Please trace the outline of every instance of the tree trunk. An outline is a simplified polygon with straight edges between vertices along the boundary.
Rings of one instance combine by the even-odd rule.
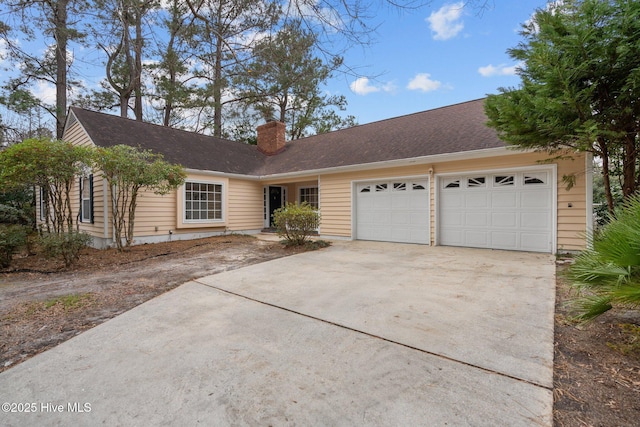
[[[54,19],[54,28],[56,43],[55,59],[56,61],[56,139],[62,139],[66,119],[67,101],[67,58],[66,53],[68,40],[67,17],[67,12],[68,0],[57,0]]]
[[[636,188],[636,179],[637,153],[637,149],[635,139],[635,135],[630,135],[628,132],[624,143],[623,166],[623,195],[625,199],[635,194]]]
[[[608,211],[610,216],[614,216],[614,202],[611,190],[610,176],[609,161],[609,155],[607,145],[605,141],[600,138],[598,141],[602,163],[603,182],[605,191],[605,195],[607,202]]]
[[[135,15],[135,24],[136,38],[134,44],[135,65],[134,68],[134,93],[135,99],[134,108],[135,118],[138,122],[143,120],[142,95],[142,81],[141,77],[142,71],[142,50],[143,46],[142,25],[142,16],[144,12],[145,5],[143,4],[139,6],[136,6]]]
[[[215,66],[214,73],[213,93],[214,103],[214,136],[218,137],[222,137],[222,101],[221,103],[222,95],[222,66],[223,46],[222,39],[218,36],[216,39]]]

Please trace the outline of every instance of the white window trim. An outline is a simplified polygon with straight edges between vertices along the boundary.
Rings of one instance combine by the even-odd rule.
[[[225,211],[226,213],[226,186],[224,182],[220,181],[212,181],[204,180],[190,179],[185,181],[182,187],[182,220],[184,224],[217,224],[224,223],[226,218]],[[221,185],[221,219],[187,219],[186,214],[187,210],[186,205],[187,201],[186,192],[187,183],[196,184],[206,184]]]
[[[317,207],[314,207],[318,210],[320,210],[320,197],[319,186],[309,185],[304,185],[306,186],[301,186],[297,188],[298,196],[298,200],[301,204],[302,202],[302,190],[311,189],[315,189],[316,191],[317,203]]]
[[[39,189],[39,210],[40,208],[39,217],[40,221],[46,221],[46,208],[45,193],[45,189],[42,187],[38,187]]]
[[[80,190],[81,198],[81,207],[82,205],[80,221],[82,223],[91,223],[92,212],[91,211],[91,204],[92,196],[91,191],[90,176],[83,176],[81,179],[81,186]],[[89,187],[89,193],[88,198],[84,198],[85,185],[88,185]],[[85,201],[89,202],[89,209],[85,209]],[[88,214],[88,218],[84,216]],[[85,184],[85,179],[87,182]]]

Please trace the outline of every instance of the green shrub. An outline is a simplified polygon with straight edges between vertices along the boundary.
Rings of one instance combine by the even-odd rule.
[[[591,248],[581,253],[568,271],[568,277],[581,294],[573,303],[580,320],[590,320],[602,314],[615,306],[633,309],[640,308],[640,197],[635,197],[626,201],[623,206],[603,229],[596,233],[591,240]]]
[[[320,222],[320,216],[319,212],[307,203],[305,202],[299,205],[294,203],[288,203],[282,208],[275,210],[273,215],[274,223],[278,235],[283,238],[288,246],[299,245],[304,245],[311,235],[315,233],[319,226]]]
[[[6,268],[10,266],[14,253],[26,243],[27,233],[25,227],[15,225],[5,226],[0,224],[0,268]]]
[[[41,239],[42,246],[45,256],[51,258],[61,258],[64,262],[66,267],[68,267],[78,260],[80,251],[92,241],[92,237],[86,233],[82,232],[73,232],[69,233],[54,234],[52,233],[43,235]]]

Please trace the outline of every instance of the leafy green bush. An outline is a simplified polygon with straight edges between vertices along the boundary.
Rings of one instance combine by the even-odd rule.
[[[10,266],[13,256],[17,249],[18,249],[26,243],[27,233],[26,229],[23,226],[13,225],[8,226],[0,225],[0,268],[6,268]]]
[[[27,186],[22,186],[10,191],[0,192],[0,223],[9,224],[16,224],[33,226],[35,218],[35,210],[33,192],[33,187]]]
[[[62,258],[66,267],[68,267],[78,260],[80,251],[92,241],[92,237],[88,234],[83,232],[73,232],[57,234],[51,233],[43,235],[41,241],[43,250],[46,257],[53,258]]]
[[[610,221],[601,231],[595,233],[591,241],[591,248],[581,253],[568,271],[568,277],[580,292],[580,296],[573,303],[580,320],[590,320],[602,314],[615,306],[636,309],[640,307],[640,196],[628,199]]]
[[[288,246],[303,245],[318,228],[320,223],[320,216],[319,212],[307,203],[305,202],[301,204],[288,203],[282,208],[275,210],[273,215],[274,223],[278,235],[283,238]]]

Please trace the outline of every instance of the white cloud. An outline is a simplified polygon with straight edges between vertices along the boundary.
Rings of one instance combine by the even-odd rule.
[[[0,64],[3,64],[6,59],[8,54],[7,49],[7,44],[5,40],[4,39],[0,39]]]
[[[355,94],[360,95],[366,95],[370,93],[381,92],[379,91],[388,92],[392,92],[396,90],[396,86],[393,82],[389,82],[379,85],[373,85],[370,80],[366,77],[360,77],[354,81],[350,84],[350,88]]]
[[[517,74],[517,68],[522,66],[522,64],[518,64],[511,66],[507,66],[503,64],[496,66],[490,64],[486,66],[479,67],[478,71],[483,77],[502,76],[512,76]]]
[[[54,85],[47,82],[38,81],[35,86],[32,90],[33,95],[37,98],[43,101],[44,103],[55,104],[56,100],[56,89]]]
[[[430,25],[431,30],[435,33],[433,37],[436,40],[447,40],[454,37],[464,29],[464,24],[461,20],[462,13],[464,8],[464,2],[458,2],[453,4],[446,4],[437,11],[432,13],[426,20]]]
[[[427,73],[419,73],[412,79],[410,81],[407,86],[407,89],[412,90],[418,90],[423,92],[427,92],[434,91],[442,87],[442,83],[439,81],[431,79],[431,75]]]
[[[306,21],[311,21],[320,25],[327,31],[331,33],[337,32],[346,26],[345,20],[340,14],[337,7],[323,7],[324,4],[330,4],[325,2],[320,3],[320,0],[288,0],[283,7],[286,16],[297,17],[303,18]]]

